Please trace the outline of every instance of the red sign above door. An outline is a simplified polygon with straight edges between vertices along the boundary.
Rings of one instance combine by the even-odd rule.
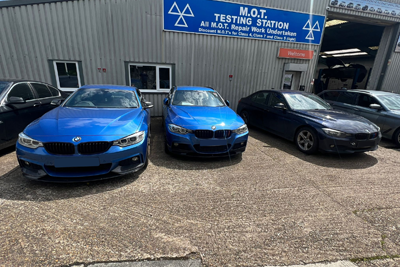
[[[314,51],[308,50],[302,50],[292,49],[280,48],[278,57],[281,58],[287,58],[306,59],[312,59],[314,54]]]

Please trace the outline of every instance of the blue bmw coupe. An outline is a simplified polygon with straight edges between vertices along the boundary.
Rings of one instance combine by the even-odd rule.
[[[163,116],[165,135],[165,151],[182,155],[208,157],[209,156],[226,156],[238,154],[244,152],[246,148],[248,136],[248,129],[242,118],[229,108],[229,102],[223,100],[221,96],[214,90],[210,88],[181,86],[172,88],[168,97],[164,99]]]
[[[147,166],[150,122],[150,115],[148,109],[152,107],[151,103],[142,100],[137,89],[133,87],[106,85],[92,85],[82,87],[66,99],[64,103],[46,114],[26,127],[24,131],[20,133],[16,148],[17,157],[23,173],[27,178],[35,180],[69,182],[102,179],[134,172]]]

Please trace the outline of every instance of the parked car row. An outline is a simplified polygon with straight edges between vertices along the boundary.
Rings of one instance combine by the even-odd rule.
[[[163,124],[165,153],[199,157],[231,156],[243,153],[246,149],[249,131],[247,125],[253,125],[294,142],[299,150],[309,155],[320,151],[335,153],[351,153],[377,150],[381,137],[390,138],[400,147],[400,95],[390,93],[360,90],[323,91],[319,96],[301,91],[281,90],[261,90],[239,100],[236,114],[229,106],[229,101],[223,99],[213,88],[183,86],[172,88],[163,103]],[[18,136],[16,152],[22,172],[28,178],[36,180],[69,182],[99,179],[103,179],[135,172],[147,166],[150,140],[150,109],[154,106],[145,100],[138,89],[134,87],[107,85],[96,85],[84,86],[68,96],[50,85],[31,81],[1,81],[0,86],[0,129],[2,136],[2,147],[12,144]],[[14,128],[8,127],[10,120],[16,124]]]

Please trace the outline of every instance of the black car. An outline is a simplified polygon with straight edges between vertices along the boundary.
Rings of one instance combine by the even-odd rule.
[[[246,124],[255,126],[295,142],[299,150],[307,154],[312,154],[319,150],[336,153],[348,153],[372,151],[377,149],[381,138],[380,130],[378,126],[366,119],[362,117],[340,111],[336,111],[331,108],[329,104],[316,95],[300,91],[282,90],[264,90],[255,93],[240,100],[237,111],[244,120]]]
[[[51,104],[52,101],[61,101],[67,97],[67,94],[48,84],[41,82],[21,80],[0,80],[0,149],[15,145],[19,133],[29,124],[56,106]]]

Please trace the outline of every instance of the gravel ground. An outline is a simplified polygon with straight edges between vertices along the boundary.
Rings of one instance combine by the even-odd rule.
[[[241,156],[222,159],[190,159],[164,154],[160,118],[152,120],[152,138],[150,162],[146,170],[139,173],[105,181],[79,184],[52,184],[33,182],[25,179],[19,170],[13,149],[0,151],[0,266],[47,266],[84,265],[98,262],[137,261],[157,259],[200,259],[205,266],[256,266],[297,265],[307,263],[336,262],[343,260],[359,260],[355,264],[361,267],[384,266],[400,266],[400,178],[400,151],[394,148],[390,142],[383,141],[378,151],[353,155],[337,155],[321,154],[307,156],[296,150],[295,144],[251,127],[247,151]]]

